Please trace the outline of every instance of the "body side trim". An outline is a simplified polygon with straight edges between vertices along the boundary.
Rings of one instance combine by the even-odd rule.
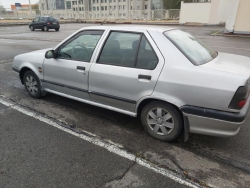
[[[113,99],[118,100],[125,102],[132,103],[132,104],[136,104],[136,101],[128,99],[126,99],[114,96],[106,94],[96,92],[92,91],[89,91],[90,94],[98,95],[101,96]]]
[[[85,103],[96,106],[100,107],[114,111],[121,113],[126,114],[130,116],[135,117],[137,116],[137,113],[132,112],[124,110],[110,106],[102,104],[92,101],[79,98],[69,95],[62,93],[52,90],[48,89],[43,89],[47,92],[52,93],[65,97],[75,100]]]
[[[101,96],[113,99],[118,100],[125,102],[132,103],[132,104],[136,104],[136,101],[128,99],[126,99],[110,95],[96,92],[92,91],[85,90],[83,89],[70,86],[54,82],[41,79],[42,82],[51,84],[59,86],[64,87],[71,89],[78,90],[78,91],[87,92],[87,93]]]
[[[54,82],[41,79],[42,82],[51,84],[59,86],[64,87],[71,89],[72,89],[84,92],[88,92],[88,90],[86,90],[79,88],[66,85]]]

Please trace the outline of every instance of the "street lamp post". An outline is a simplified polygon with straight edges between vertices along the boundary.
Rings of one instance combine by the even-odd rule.
[[[32,14],[31,16],[32,12],[31,9],[31,5],[30,0],[29,0],[29,4],[30,14],[30,19],[32,19]]]

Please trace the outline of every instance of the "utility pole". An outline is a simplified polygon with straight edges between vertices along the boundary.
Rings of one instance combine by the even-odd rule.
[[[30,14],[30,19],[32,19],[32,13],[30,0],[29,0],[29,4]]]

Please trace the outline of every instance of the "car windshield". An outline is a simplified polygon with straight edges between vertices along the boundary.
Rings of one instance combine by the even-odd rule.
[[[204,64],[210,61],[216,57],[217,57],[218,53],[217,52],[213,50],[198,39],[186,32],[184,32],[180,30],[172,30],[164,32],[164,35],[178,47],[184,54],[193,64],[198,65]]]

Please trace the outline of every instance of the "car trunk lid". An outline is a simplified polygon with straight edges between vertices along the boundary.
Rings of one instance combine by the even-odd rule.
[[[218,52],[218,56],[215,59],[205,64],[199,66],[201,67],[216,70],[226,72],[240,75],[245,76],[248,78],[250,77],[250,58],[248,57],[237,55],[224,53]]]

